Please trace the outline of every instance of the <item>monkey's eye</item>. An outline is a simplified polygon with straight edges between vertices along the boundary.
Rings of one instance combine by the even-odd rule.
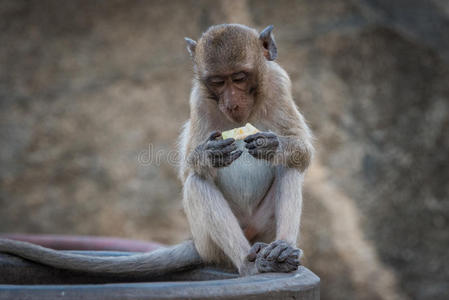
[[[233,82],[239,83],[237,82],[244,82],[242,81],[246,80],[247,76],[244,72],[241,72],[234,74],[232,77]]]
[[[211,77],[213,78],[209,79],[210,84],[214,85],[215,86],[222,86],[224,84],[224,80],[222,78],[216,77]]]

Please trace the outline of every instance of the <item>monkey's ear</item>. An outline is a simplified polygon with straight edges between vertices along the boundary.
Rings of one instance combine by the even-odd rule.
[[[272,31],[274,27],[275,26],[271,25],[267,27],[260,33],[259,38],[261,41],[264,48],[264,55],[266,59],[271,61],[276,59],[277,57],[277,49],[274,38],[272,34]]]
[[[187,49],[191,57],[194,58],[197,42],[187,37],[184,38],[187,44]]]

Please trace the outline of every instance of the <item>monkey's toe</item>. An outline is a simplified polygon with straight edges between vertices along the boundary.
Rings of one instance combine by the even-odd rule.
[[[285,243],[281,241],[277,241],[262,249],[257,256],[255,263],[257,268],[259,272],[263,273],[272,272],[282,272],[286,273],[296,271],[301,263],[301,259],[303,252],[301,249],[292,247]]]

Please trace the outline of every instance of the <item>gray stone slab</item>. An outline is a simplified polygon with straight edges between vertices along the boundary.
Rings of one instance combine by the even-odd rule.
[[[235,272],[205,267],[175,273],[160,277],[138,276],[105,276],[55,269],[6,254],[0,254],[0,299],[125,299],[293,299],[314,300],[319,299],[319,279],[313,272],[302,266],[295,273],[268,273],[240,278]],[[110,256],[130,255],[130,253],[102,251],[84,251],[82,254]]]

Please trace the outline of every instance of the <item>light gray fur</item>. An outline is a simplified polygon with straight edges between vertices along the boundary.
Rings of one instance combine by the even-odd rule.
[[[202,261],[195,248],[192,241],[187,241],[178,245],[166,248],[162,248],[148,253],[119,257],[95,257],[58,251],[28,243],[6,239],[0,239],[0,252],[9,253],[37,262],[57,268],[61,268],[69,270],[81,271],[105,274],[143,274],[160,275],[193,267],[202,263]]]
[[[304,174],[297,169],[289,168],[278,168],[276,176],[277,180],[277,189],[275,193],[276,215],[276,240],[283,240],[287,242],[291,245],[296,245],[299,236],[300,222],[302,207],[302,186],[304,178]]]
[[[261,202],[268,191],[274,179],[275,169],[270,163],[264,160],[257,159],[250,155],[244,147],[244,141],[236,140],[237,148],[243,150],[242,155],[229,166],[219,169],[217,173],[216,184],[226,198],[230,203],[232,207],[236,207],[240,212],[248,216],[252,215],[257,205]]]
[[[246,256],[250,249],[250,245],[243,233],[238,220],[232,211],[228,202],[214,183],[209,180],[201,178],[197,174],[191,173],[187,178],[184,184],[184,197],[183,202],[187,217],[189,221],[196,248],[205,262],[212,263],[225,264],[230,260],[240,271],[244,264]],[[224,257],[219,253],[223,253],[227,256]]]

